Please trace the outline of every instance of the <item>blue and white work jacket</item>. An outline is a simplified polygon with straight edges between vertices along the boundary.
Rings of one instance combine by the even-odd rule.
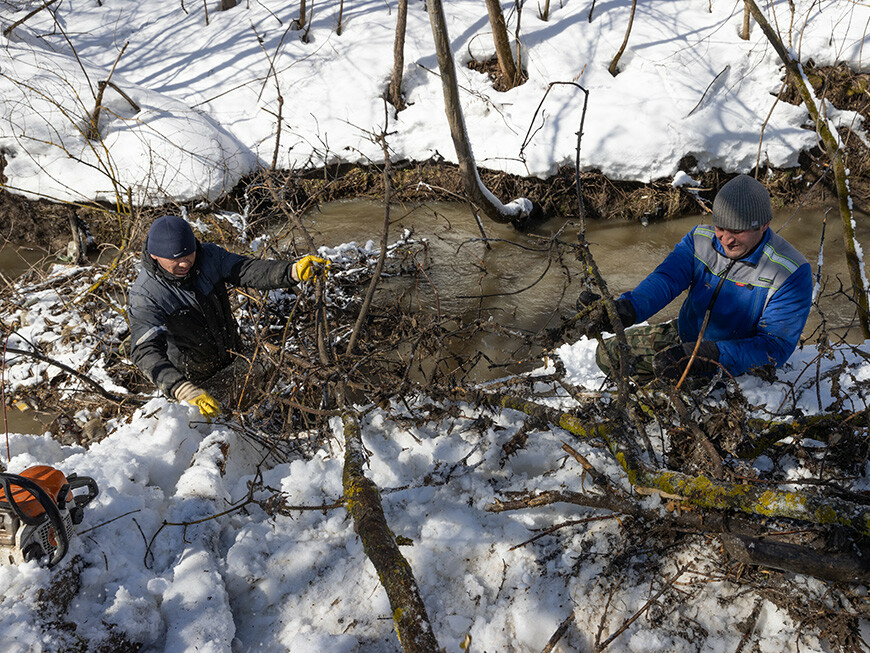
[[[768,228],[759,244],[746,258],[735,261],[714,304],[703,339],[716,342],[720,351],[719,362],[733,375],[738,375],[754,367],[772,363],[778,367],[785,363],[796,347],[809,314],[812,292],[811,266],[800,252]],[[697,226],[682,239],[664,261],[633,290],[621,296],[630,300],[635,310],[637,322],[646,321],[688,288],[688,295],[681,308],[678,321],[679,334],[683,342],[694,342],[697,338],[709,303],[722,275],[732,260],[726,256],[712,226]]]

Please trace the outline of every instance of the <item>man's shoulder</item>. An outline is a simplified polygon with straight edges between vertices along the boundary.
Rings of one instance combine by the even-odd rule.
[[[200,253],[203,257],[210,258],[221,258],[228,255],[232,255],[228,250],[221,246],[210,242],[200,242]]]
[[[699,247],[706,251],[711,245],[715,247],[716,240],[715,233],[715,228],[711,225],[701,224],[694,227],[684,236],[683,240],[686,244],[690,244],[696,252]]]
[[[804,255],[779,234],[771,231],[770,239],[763,247],[763,256],[772,264],[781,267],[790,274],[796,271],[804,265],[808,266],[808,262]]]
[[[146,288],[155,280],[154,275],[142,267],[139,271],[136,277],[130,287],[129,294],[140,294],[146,291]]]
[[[701,224],[703,225],[698,225],[692,228],[688,234],[688,235],[693,236],[697,236],[713,240],[712,239],[715,237],[715,227],[712,225]]]

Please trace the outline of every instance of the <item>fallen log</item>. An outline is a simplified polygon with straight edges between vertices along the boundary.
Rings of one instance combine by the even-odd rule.
[[[870,578],[870,561],[865,557],[836,552],[821,552],[802,545],[734,534],[723,534],[719,536],[729,556],[739,562],[808,575],[836,582],[853,583],[859,582],[866,583]]]
[[[654,493],[705,509],[730,511],[734,510],[763,517],[795,519],[826,526],[840,525],[849,527],[861,534],[870,536],[870,506],[814,492],[772,489],[768,486],[751,485],[714,480],[704,475],[692,476],[669,470],[651,470],[642,464],[627,438],[620,438],[616,424],[612,422],[589,424],[577,417],[524,399],[501,394],[483,395],[478,399],[491,405],[509,408],[543,419],[581,438],[600,438],[624,470],[630,483],[640,494]]]
[[[441,650],[433,632],[429,618],[410,565],[399,550],[395,536],[387,524],[377,486],[364,473],[365,457],[358,418],[354,412],[346,412],[342,415],[345,438],[345,460],[343,476],[343,487],[346,506],[354,521],[354,527],[362,542],[364,551],[376,569],[381,584],[387,592],[397,635],[403,650],[407,653],[433,653]]]
[[[568,503],[585,507],[610,510],[617,514],[629,515],[653,523],[664,523],[677,530],[690,533],[711,533],[718,534],[729,555],[738,562],[808,575],[835,582],[870,582],[870,557],[860,553],[820,551],[810,546],[784,542],[766,538],[764,526],[754,521],[720,512],[704,513],[697,511],[662,511],[644,507],[636,501],[610,493],[590,495],[564,490],[560,491],[546,491],[505,500],[497,499],[485,507],[487,511],[494,512],[527,509],[558,503]]]
[[[832,435],[837,434],[840,427],[848,423],[854,428],[866,428],[868,424],[868,413],[866,409],[860,412],[845,412],[821,414],[798,419],[791,422],[772,422],[761,419],[750,419],[748,423],[749,427],[760,432],[754,441],[741,444],[735,452],[739,457],[745,459],[753,459],[780,440],[787,437],[802,438],[810,438],[824,442],[833,442]]]

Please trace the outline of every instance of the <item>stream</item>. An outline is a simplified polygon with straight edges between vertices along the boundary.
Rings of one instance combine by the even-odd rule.
[[[478,317],[495,322],[503,328],[529,333],[558,326],[564,317],[572,314],[576,296],[582,289],[579,263],[570,251],[560,261],[549,247],[554,236],[567,243],[577,243],[578,223],[555,218],[527,233],[518,233],[513,227],[485,220],[483,224],[490,246],[487,250],[477,223],[464,203],[429,203],[420,207],[391,206],[390,243],[395,242],[408,228],[417,239],[426,238],[429,244],[429,264],[418,280],[407,276],[384,279],[374,300],[382,305],[393,305],[398,296],[407,308],[471,320]],[[709,216],[690,216],[644,226],[634,222],[589,222],[586,235],[596,262],[614,296],[631,289],[665,258],[675,244],[697,223],[709,223]],[[318,245],[334,246],[353,241],[363,245],[370,240],[378,244],[384,219],[384,205],[373,201],[351,200],[328,203],[305,216],[305,224]],[[521,339],[505,334],[481,333],[474,337],[451,344],[459,354],[468,356],[482,350],[494,365],[481,360],[468,378],[475,381],[486,381],[540,366],[540,350],[530,352]],[[775,211],[772,227],[804,253],[816,273],[824,210]],[[839,214],[835,209],[829,212],[824,243],[823,277],[828,279],[827,293],[849,283]],[[854,309],[846,297],[835,293],[821,298],[820,305],[829,332],[854,344],[862,341]],[[8,282],[45,257],[45,253],[26,246],[0,248],[0,284]],[[8,407],[5,417],[8,432],[42,433],[54,416]],[[655,316],[654,321],[673,319],[680,309],[680,298]],[[870,227],[866,220],[858,224],[858,242],[870,248]],[[819,325],[822,317],[814,308],[803,334],[807,338]]]
[[[420,302],[426,309],[472,317],[480,311],[505,326],[530,331],[557,326],[560,314],[571,311],[580,289],[580,265],[572,255],[564,257],[565,271],[546,249],[549,241],[557,232],[561,241],[576,243],[580,225],[563,219],[552,219],[529,234],[519,233],[509,225],[483,222],[492,249],[485,248],[476,222],[464,204],[433,203],[408,209],[391,207],[390,243],[395,241],[405,228],[413,229],[416,236],[429,238],[433,262],[426,275],[432,286],[419,288]],[[585,233],[595,260],[614,297],[633,288],[665,258],[679,240],[697,223],[709,224],[709,217],[699,215],[652,223],[645,227],[635,222],[590,222]],[[829,212],[825,234],[822,276],[829,282],[819,304],[830,331],[853,343],[862,342],[853,306],[844,295],[826,296],[839,287],[838,276],[846,287],[850,285],[839,213],[835,209]],[[363,244],[370,239],[378,243],[384,218],[384,205],[374,202],[348,201],[326,204],[315,214],[309,215],[307,224],[318,246],[354,241]],[[803,209],[774,212],[773,228],[803,253],[817,273],[824,210]],[[676,318],[682,301],[678,298],[655,317],[655,322]],[[857,241],[870,249],[870,227],[866,220],[858,223]],[[822,319],[814,308],[803,335],[812,334]]]

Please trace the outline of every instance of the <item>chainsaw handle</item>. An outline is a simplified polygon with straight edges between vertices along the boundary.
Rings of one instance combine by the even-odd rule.
[[[73,495],[73,501],[77,507],[83,507],[90,503],[93,499],[97,497],[99,493],[98,485],[93,478],[84,476],[80,477],[73,473],[67,479],[69,486],[69,491],[73,491],[81,487],[87,487],[88,491],[87,495]]]
[[[39,519],[28,517],[16,502],[11,489],[12,485],[18,486],[28,492],[38,500],[48,517],[54,531],[57,547],[47,564],[49,568],[57,564],[66,554],[68,550],[69,540],[65,525],[59,510],[53,498],[39,485],[30,479],[16,474],[0,473],[0,486],[4,490],[6,501],[18,518],[24,523],[30,525],[35,525],[39,523]]]
[[[16,474],[6,473],[0,473],[0,486],[3,490],[5,495],[5,500],[0,502],[8,504],[18,519],[25,524],[32,526],[38,525],[40,521],[39,517],[32,517],[27,515],[19,506],[14,497],[11,486],[16,486],[21,488],[28,492],[38,500],[40,504],[44,507],[46,503],[54,503],[54,500],[44,491],[42,487],[29,479]]]

